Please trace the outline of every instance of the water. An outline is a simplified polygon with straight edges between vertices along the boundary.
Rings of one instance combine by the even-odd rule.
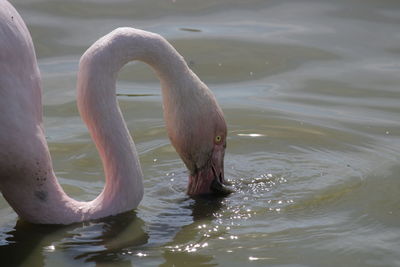
[[[168,141],[163,122],[159,84],[148,67],[142,64],[130,64],[121,72],[118,84],[119,101],[138,148],[145,177],[145,197],[136,211],[101,220],[62,227],[38,226],[20,221],[4,199],[0,199],[0,256],[4,265],[41,266],[105,265],[128,266],[259,266],[282,265],[309,266],[400,266],[400,74],[400,2],[391,0],[283,1],[145,1],[75,1],[13,1],[32,33],[43,77],[45,126],[55,168],[61,184],[70,195],[81,200],[91,200],[102,190],[104,178],[99,157],[77,112],[75,100],[75,76],[79,57],[92,42],[118,26],[133,26],[162,34],[183,54],[193,69],[214,91],[225,113],[229,129],[229,138],[224,171],[237,192],[226,198],[216,199],[191,199],[185,195],[187,176],[184,166]]]

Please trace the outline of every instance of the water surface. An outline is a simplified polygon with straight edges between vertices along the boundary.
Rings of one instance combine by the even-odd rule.
[[[0,198],[0,255],[4,266],[71,266],[75,265],[158,266],[263,266],[284,265],[307,266],[400,266],[400,31],[400,3],[391,0],[369,1],[298,1],[207,1],[78,1],[14,0],[14,4],[24,18],[33,37],[43,78],[45,127],[57,177],[69,195],[81,200],[91,200],[100,193],[104,183],[101,163],[85,126],[79,117],[75,100],[75,87],[77,66],[80,55],[99,37],[120,26],[131,26],[159,33],[168,39],[186,59],[191,67],[214,92],[225,114],[229,129],[225,174],[237,192],[226,198],[208,199],[193,199],[186,196],[187,173],[183,164],[168,141],[164,126],[159,85],[151,70],[143,64],[130,64],[121,71],[118,82],[119,102],[130,130],[135,139],[145,177],[145,197],[136,211],[100,220],[63,227],[37,226],[19,220],[4,199]]]

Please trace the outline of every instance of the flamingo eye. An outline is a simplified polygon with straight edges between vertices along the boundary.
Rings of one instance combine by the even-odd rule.
[[[218,134],[215,138],[215,142],[218,143],[220,143],[222,139],[223,138],[219,135]]]

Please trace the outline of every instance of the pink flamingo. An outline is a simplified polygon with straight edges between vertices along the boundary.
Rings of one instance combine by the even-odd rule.
[[[116,82],[117,74],[121,67],[131,60],[139,60],[148,64],[153,68],[161,83],[163,100],[164,117],[169,138],[190,172],[187,194],[194,195],[213,193],[228,194],[229,190],[223,186],[224,182],[223,163],[227,130],[223,114],[212,93],[189,68],[183,58],[165,39],[156,34],[132,28],[119,28],[99,39],[84,54],[80,60],[77,84],[77,105],[82,118],[86,124],[95,143],[103,163],[106,180],[104,189],[97,198],[89,202],[83,202],[72,199],[63,191],[54,173],[42,123],[41,80],[31,37],[23,20],[11,4],[4,0],[0,0],[0,189],[4,197],[20,217],[33,223],[50,224],[66,224],[104,217],[128,211],[137,207],[143,196],[142,173],[135,146],[122,115],[116,99]]]

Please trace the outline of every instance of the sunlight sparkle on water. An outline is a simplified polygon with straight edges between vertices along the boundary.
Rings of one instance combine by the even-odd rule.
[[[44,247],[44,250],[47,252],[54,252],[55,250],[55,246],[54,245],[51,245]]]
[[[146,257],[147,255],[147,254],[140,252],[136,254],[137,256],[142,257]]]
[[[171,251],[174,252],[186,252],[190,253],[197,252],[199,249],[208,247],[208,243],[206,242],[202,243],[198,243],[196,244],[190,243],[191,244],[181,246],[177,245],[171,248]]]
[[[237,136],[248,137],[260,137],[267,136],[263,134],[251,133],[241,133],[236,135],[239,135]]]
[[[249,257],[248,259],[251,261],[264,260],[272,259],[274,258],[270,258],[262,257],[264,258],[250,256]]]

